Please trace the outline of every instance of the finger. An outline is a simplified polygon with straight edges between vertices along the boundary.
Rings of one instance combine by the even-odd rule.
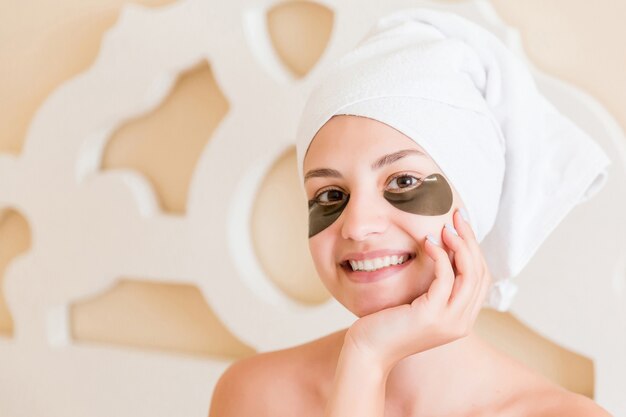
[[[447,246],[443,243],[440,243],[440,246],[445,250],[447,255],[448,255],[448,258],[453,270],[455,277],[456,275],[456,270],[454,262],[454,251],[453,251],[446,247]]]
[[[447,253],[444,248],[440,246],[441,242],[434,243],[426,237],[424,245],[426,253],[435,261],[435,278],[431,284],[426,294],[429,301],[440,306],[445,306],[449,298],[454,281],[454,272]],[[435,240],[433,236],[428,235]]]
[[[453,270],[455,269],[454,256],[454,252],[452,251],[448,251],[448,253],[451,266],[452,264]],[[455,270],[455,274],[456,276],[456,272]]]
[[[469,301],[466,306],[467,307],[458,313],[463,317],[473,322],[481,309],[484,298],[489,285],[488,275],[475,272],[475,276],[474,280],[472,293],[469,297]]]
[[[459,209],[454,214],[453,219],[458,233],[463,238],[471,253],[474,260],[475,271],[480,282],[477,283],[473,297],[474,300],[479,299],[483,281],[482,279],[484,275],[488,271],[486,267],[486,262],[479,244],[476,238],[470,223],[466,221],[461,214],[461,210]]]
[[[460,237],[462,237],[466,243],[475,260],[476,263],[484,261],[480,247],[470,223],[466,222],[463,218],[459,209],[453,214],[453,220],[454,226],[458,233]]]
[[[464,238],[469,244],[477,244],[477,240],[473,230],[470,223],[466,221],[461,214],[460,209],[457,209],[453,216],[453,221],[454,225],[460,236]]]
[[[470,313],[472,320],[475,320],[483,306],[483,304],[492,281],[491,275],[488,269],[485,266],[485,273],[481,280],[479,287],[476,297],[473,301],[474,306]]]
[[[448,303],[456,311],[461,314],[467,309],[475,295],[476,277],[474,259],[466,244],[461,237],[454,233],[453,228],[449,224],[444,227],[442,236],[446,243],[455,253],[456,278],[451,293]]]
[[[442,234],[442,240],[446,246],[452,250],[454,254],[454,265],[456,268],[457,274],[461,274],[470,271],[474,266],[474,260],[469,248],[463,238],[459,236],[457,231],[449,224],[446,224],[443,229]]]

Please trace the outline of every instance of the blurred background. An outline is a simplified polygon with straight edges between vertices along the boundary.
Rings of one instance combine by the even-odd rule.
[[[53,2],[40,0],[4,0],[0,1],[0,153],[21,156],[29,126],[39,108],[58,86],[90,68],[97,56],[104,33],[115,25],[124,0],[62,0]],[[234,336],[215,314],[196,285],[154,281],[121,275],[113,286],[94,296],[72,304],[69,313],[72,340],[78,344],[96,344],[199,358],[218,358],[229,361],[255,354],[255,350]],[[626,53],[624,49],[626,2],[615,0],[490,0],[494,8],[504,21],[521,32],[525,52],[540,70],[573,84],[596,98],[626,130]],[[173,88],[159,106],[148,113],[125,122],[112,133],[103,152],[101,170],[131,169],[143,174],[153,186],[161,211],[174,216],[185,216],[189,186],[195,165],[217,126],[229,110],[229,103],[216,81],[210,63],[204,62],[179,75]],[[262,183],[255,198],[251,227],[255,251],[265,272],[280,289],[300,303],[316,305],[328,300],[329,295],[318,280],[307,250],[304,202],[295,173],[295,153],[290,150],[278,159]],[[477,328],[484,337],[567,388],[593,398],[593,361],[555,344],[520,323],[512,314],[482,311]],[[267,12],[267,24],[273,47],[295,79],[304,77],[322,55],[333,27],[333,11],[314,2],[280,1]],[[26,216],[17,209],[6,208],[0,211],[0,285],[7,265],[33,245],[32,230]],[[15,325],[0,286],[0,338],[12,339]],[[285,235],[274,233],[288,215],[296,226]],[[147,0],[134,2],[155,9],[175,2],[170,0]],[[276,210],[276,201],[288,202],[280,207],[283,212]]]

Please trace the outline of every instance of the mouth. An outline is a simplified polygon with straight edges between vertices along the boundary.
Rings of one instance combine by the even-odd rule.
[[[360,283],[365,283],[377,281],[397,273],[408,266],[417,255],[414,253],[407,252],[400,254],[388,255],[375,258],[361,259],[347,259],[339,264],[341,268],[351,280]]]
[[[390,255],[367,259],[348,259],[340,263],[340,266],[344,269],[350,272],[362,271],[363,272],[372,272],[406,263],[415,258],[415,253],[406,253],[398,255]]]

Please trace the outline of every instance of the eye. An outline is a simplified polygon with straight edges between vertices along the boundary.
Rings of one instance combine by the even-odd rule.
[[[388,184],[390,192],[403,192],[414,188],[419,185],[422,181],[422,179],[406,173],[402,173],[395,176],[390,180]]]
[[[331,205],[335,203],[340,202],[344,200],[347,195],[340,190],[336,189],[329,189],[324,191],[323,191],[318,194],[314,197],[314,201],[321,205]]]

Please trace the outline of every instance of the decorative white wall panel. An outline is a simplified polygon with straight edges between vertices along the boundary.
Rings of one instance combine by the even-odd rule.
[[[0,338],[0,416],[133,416],[206,416],[214,384],[229,362],[105,346],[73,344],[69,333],[68,305],[107,290],[122,276],[143,277],[152,281],[187,283],[199,287],[212,310],[237,338],[261,352],[308,341],[350,324],[355,318],[334,300],[314,307],[297,303],[278,290],[264,274],[252,249],[249,222],[255,191],[275,160],[293,144],[297,121],[305,98],[321,69],[351,48],[380,15],[402,7],[423,5],[456,12],[488,27],[523,57],[518,33],[502,23],[487,2],[437,3],[422,1],[328,0],[320,3],[334,11],[334,26],[328,46],[316,66],[302,80],[295,80],[274,52],[265,27],[266,13],[276,2],[267,0],[228,1],[188,0],[155,10],[128,4],[115,27],[106,34],[97,61],[88,71],[61,85],[43,104],[32,122],[21,156],[0,155],[0,209],[14,208],[29,221],[33,241],[30,251],[14,260],[5,271],[5,294],[14,322],[14,338]],[[625,139],[614,120],[590,96],[534,70],[541,89],[560,108],[602,144],[613,158],[608,184],[595,198],[572,211],[517,280],[520,290],[512,312],[541,334],[595,360],[597,401],[617,415],[626,415],[626,306],[624,293],[626,285],[626,225],[619,216],[626,211]],[[99,171],[103,149],[112,131],[130,118],[152,111],[166,97],[179,74],[203,60],[207,60],[231,108],[213,134],[195,169],[185,216],[170,216],[159,210],[152,185],[139,173],[129,170]]]

